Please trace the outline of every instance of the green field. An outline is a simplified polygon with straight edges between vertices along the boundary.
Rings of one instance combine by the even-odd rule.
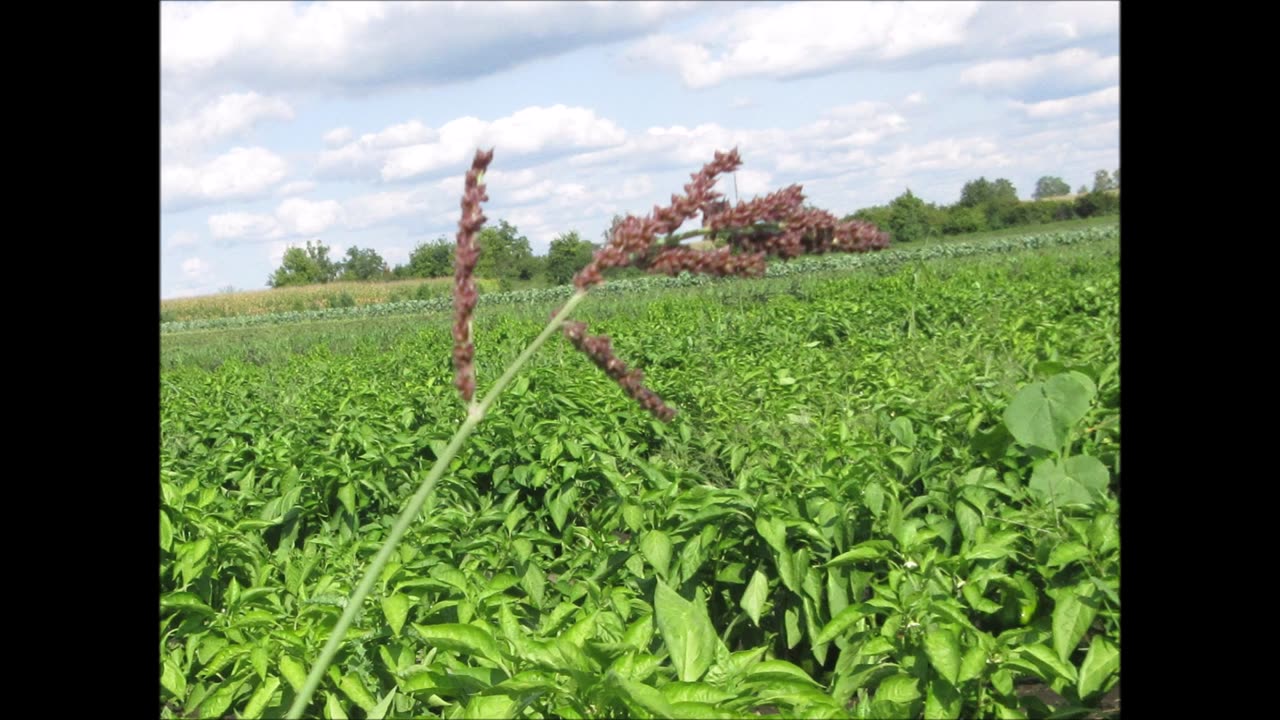
[[[966,255],[946,248],[849,269],[816,265],[785,276],[684,286],[647,285],[587,299],[573,317],[590,322],[679,414],[669,425],[654,420],[562,338],[542,348],[464,446],[374,588],[308,709],[308,717],[473,717],[1078,717],[1106,715],[1119,679],[1119,239],[1114,232],[1082,241]],[[162,335],[161,717],[282,717],[391,524],[460,424],[465,411],[453,387],[448,314],[433,312],[176,332]],[[481,306],[475,320],[479,393],[484,393],[564,299],[531,293]]]

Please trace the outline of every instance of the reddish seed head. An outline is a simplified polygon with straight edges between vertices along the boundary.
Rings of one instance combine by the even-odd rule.
[[[473,361],[475,349],[471,334],[471,319],[478,297],[473,275],[480,253],[474,238],[487,219],[482,213],[481,203],[488,200],[485,185],[479,182],[480,175],[486,170],[493,157],[493,150],[485,151],[477,150],[471,169],[466,174],[456,246],[454,299],[455,317],[453,326],[454,348],[455,382],[465,402],[472,402],[476,386]]]

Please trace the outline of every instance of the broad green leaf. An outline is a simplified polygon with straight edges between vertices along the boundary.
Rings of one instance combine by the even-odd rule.
[[[915,448],[917,439],[912,423],[909,418],[903,417],[896,417],[889,425],[890,432],[900,445],[909,448]]]
[[[180,700],[185,699],[187,685],[185,677],[179,668],[169,660],[165,660],[162,667],[162,671],[161,682],[162,686]]]
[[[161,596],[161,609],[188,610],[207,615],[217,615],[215,611],[203,602],[196,594],[189,592],[172,592]]]
[[[638,505],[628,502],[623,505],[622,514],[625,522],[632,533],[638,533],[644,527],[644,516],[643,511]]]
[[[396,689],[392,688],[378,703],[374,708],[367,713],[368,720],[383,720],[386,716],[396,696]]]
[[[1081,699],[1085,699],[1102,689],[1108,678],[1119,669],[1120,656],[1118,648],[1101,635],[1097,635],[1092,638],[1089,649],[1079,671],[1078,693]]]
[[[244,681],[232,681],[222,683],[200,703],[199,709],[200,717],[221,717],[234,700],[240,689],[244,685]]]
[[[780,553],[788,550],[786,543],[786,526],[783,520],[771,517],[767,518],[758,517],[755,522],[756,530],[774,551]]]
[[[899,704],[906,704],[918,699],[921,695],[917,679],[904,673],[899,673],[883,679],[876,689],[876,698]]]
[[[830,642],[843,635],[847,629],[868,616],[866,605],[859,603],[846,607],[835,615],[820,632],[815,642],[820,643]]]
[[[1073,682],[1078,678],[1075,668],[1070,664],[1062,660],[1051,650],[1042,643],[1022,647],[1017,650],[1018,654],[1022,657],[1068,681]],[[1044,679],[1051,682],[1056,678],[1047,675]]]
[[[1056,596],[1052,617],[1053,645],[1059,659],[1066,662],[1092,623],[1097,613],[1096,601],[1092,598],[1093,588],[1091,583],[1085,582],[1072,587],[1062,588]]]
[[[340,700],[336,694],[331,693],[327,693],[325,708],[325,717],[329,720],[345,720],[349,717],[342,705]]]
[[[950,685],[956,685],[960,672],[961,656],[959,638],[953,630],[947,629],[935,629],[926,632],[924,642],[925,650],[931,664],[941,677],[945,678]]]
[[[962,535],[966,540],[970,540],[975,536],[977,528],[981,526],[982,521],[980,512],[974,508],[972,504],[963,499],[958,499],[955,504],[955,511],[956,521]]]
[[[610,671],[606,676],[606,682],[634,709],[650,713],[655,717],[664,718],[670,718],[675,717],[675,712],[668,701],[661,692],[642,683],[634,681],[617,673]]]
[[[399,637],[412,603],[408,596],[398,593],[394,593],[383,597],[381,602],[384,615],[395,636]]]
[[[339,499],[344,507],[350,515],[356,516],[355,489],[354,483],[347,483],[340,486],[337,493]]]
[[[760,626],[760,617],[768,597],[768,577],[758,568],[754,573],[751,580],[741,598],[740,604],[756,626]]]
[[[1063,567],[1075,561],[1089,556],[1089,551],[1087,547],[1077,542],[1068,542],[1062,544],[1056,545],[1050,553],[1047,564],[1048,567]]]
[[[729,711],[719,709],[709,703],[686,701],[679,701],[671,703],[673,717],[684,718],[697,718],[701,720],[727,719],[740,717],[738,715]]]
[[[706,703],[712,705],[734,699],[736,695],[703,682],[692,683],[673,681],[662,686],[661,691],[670,703]]]
[[[281,672],[294,690],[299,691],[305,683],[308,673],[306,667],[292,656],[285,655],[281,657],[280,664]]]
[[[1011,434],[1020,442],[1054,452],[1062,450],[1073,425],[1084,417],[1096,392],[1096,387],[1088,377],[1075,372],[1055,376],[1044,382],[1033,383],[1023,388],[1017,393],[1004,413],[1004,421]]]
[[[835,557],[827,563],[827,567],[835,567],[852,564],[862,561],[877,559],[883,557],[892,549],[892,545],[887,541],[883,540],[868,540]]]
[[[255,671],[261,680],[265,681],[267,676],[268,670],[271,660],[265,647],[258,645],[250,651],[250,659]]]
[[[863,493],[863,498],[872,514],[878,518],[883,510],[885,497],[884,490],[878,482],[870,482],[865,487]]]
[[[820,685],[801,668],[787,661],[774,659],[761,662],[751,667],[748,672],[746,678],[746,682],[758,682],[776,680],[796,680],[817,686]]]
[[[516,717],[516,712],[520,706],[517,700],[506,695],[500,694],[496,695],[473,695],[459,717],[466,719],[484,720],[490,718],[511,718]]]
[[[965,652],[961,660],[959,672],[957,679],[958,683],[966,682],[980,677],[985,669],[988,657],[988,653],[980,646],[976,645],[968,648]]]
[[[250,698],[240,716],[246,718],[257,718],[262,716],[262,712],[270,702],[274,694],[280,685],[279,677],[271,676],[262,683]]]
[[[545,575],[541,568],[535,562],[529,562],[525,573],[521,581],[521,586],[527,593],[537,607],[541,607],[544,601],[546,580]]]
[[[502,662],[501,653],[497,642],[489,632],[473,625],[447,623],[445,624],[428,625],[412,624],[413,628],[429,643],[442,649],[483,657],[496,662]]]
[[[707,613],[705,602],[699,597],[692,601],[687,601],[659,579],[656,586],[654,605],[656,623],[669,652],[680,681],[693,682],[699,680],[713,662],[718,638]]]
[[[160,512],[160,545],[161,549],[167,552],[171,549],[173,537],[172,525],[167,512],[162,509]]]
[[[962,704],[962,698],[954,684],[934,675],[926,684],[926,697],[924,713],[925,720],[956,720],[961,717]]]
[[[790,606],[784,612],[784,625],[787,647],[789,650],[795,648],[804,638],[803,631],[800,624],[799,609],[794,606]]]
[[[363,710],[367,712],[377,705],[377,700],[368,690],[358,676],[353,673],[348,673],[341,678],[338,684],[340,690],[353,702]]]
[[[672,548],[672,543],[665,532],[656,529],[648,532],[643,536],[640,545],[641,553],[654,569],[660,578],[666,578],[668,574]]]
[[[1034,466],[1028,489],[1043,501],[1059,506],[1076,505],[1088,506],[1096,502],[1097,494],[1105,490],[1109,481],[1105,467],[1095,458],[1087,456],[1073,456],[1061,464],[1052,459],[1042,460]]]
[[[569,486],[568,488],[556,494],[555,498],[549,502],[549,508],[552,519],[558,531],[563,531],[568,514],[573,508],[576,502],[578,493],[575,486]]]

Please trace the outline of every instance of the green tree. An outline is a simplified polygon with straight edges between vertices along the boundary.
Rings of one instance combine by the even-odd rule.
[[[1093,192],[1104,192],[1114,188],[1110,174],[1107,171],[1099,169],[1095,173]]]
[[[380,277],[383,273],[386,262],[373,248],[361,249],[355,246],[348,248],[345,259],[342,264],[341,279],[346,280],[354,280],[367,281]]]
[[[985,213],[978,207],[963,207],[955,206],[950,209],[943,224],[942,232],[949,235],[983,231],[987,229],[987,221]]]
[[[924,201],[912,194],[908,187],[903,194],[893,200],[889,205],[890,215],[887,224],[887,228],[896,242],[911,242],[923,239],[930,234],[930,212]]]
[[[479,277],[529,280],[537,267],[527,238],[519,234],[517,228],[504,220],[500,220],[497,226],[487,226],[481,230],[477,237],[480,255],[477,265],[476,273]]]
[[[1038,200],[1070,194],[1070,187],[1064,180],[1059,177],[1053,176],[1043,176],[1037,182],[1035,191],[1032,198]]]
[[[1086,185],[1081,185],[1077,190],[1077,194],[1087,194],[1089,191]]]
[[[546,274],[548,281],[554,285],[560,285],[570,283],[574,275],[591,261],[595,248],[593,244],[580,238],[576,230],[561,235],[551,241],[546,259]]]
[[[408,264],[404,271],[405,276],[426,278],[447,277],[454,273],[454,262],[456,254],[456,245],[443,235],[430,243],[419,243],[411,253]]]
[[[1113,185],[1115,189],[1120,189],[1120,169],[1117,167],[1112,174],[1112,179]]]
[[[962,187],[960,199],[957,204],[961,207],[977,207],[988,202],[993,195],[992,184],[983,177],[968,182]]]
[[[268,279],[268,284],[274,288],[295,285],[302,285],[329,282],[337,276],[338,265],[328,258],[329,247],[318,242],[314,246],[309,240],[305,248],[291,247],[286,250],[281,265]]]

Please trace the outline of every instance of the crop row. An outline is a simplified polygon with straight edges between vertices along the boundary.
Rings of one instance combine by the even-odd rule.
[[[784,277],[796,274],[874,267],[888,267],[923,260],[991,254],[1065,246],[1113,239],[1119,236],[1119,226],[1105,226],[1076,231],[1038,234],[973,243],[938,244],[914,249],[895,249],[871,254],[833,255],[802,258],[791,262],[770,264],[767,277]],[[162,333],[270,325],[319,320],[370,317],[450,311],[453,305],[450,297],[435,298],[339,308],[169,322],[160,324]],[[734,280],[722,280],[687,273],[676,277],[652,277],[612,281],[598,290],[602,294],[627,294],[661,289],[705,286]],[[566,285],[548,289],[485,293],[480,295],[479,305],[519,304],[567,299],[572,293],[572,286]]]

